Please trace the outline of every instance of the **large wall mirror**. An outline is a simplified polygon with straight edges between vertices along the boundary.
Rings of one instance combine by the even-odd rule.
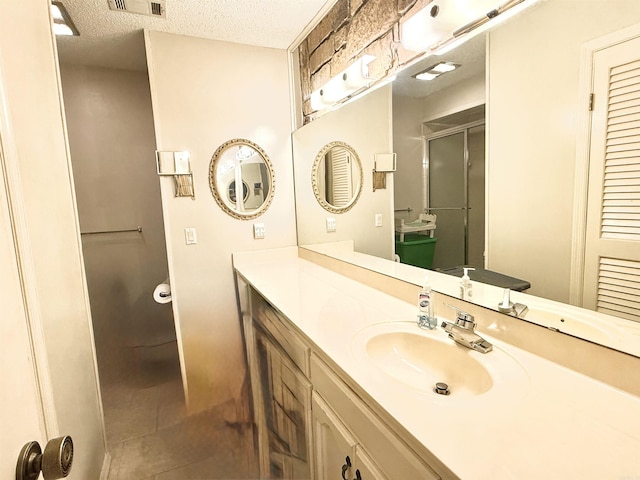
[[[333,213],[340,213],[348,211],[357,201],[362,189],[362,166],[359,158],[353,147],[343,142],[335,141],[325,145],[318,153],[313,164],[311,181],[316,198],[322,207],[326,210]]]
[[[233,139],[222,144],[215,152],[210,163],[209,176],[209,182],[212,194],[219,206],[227,213],[235,218],[249,220],[257,217],[266,211],[272,199],[274,192],[274,178],[272,165],[266,153],[257,144],[245,139]]]
[[[388,173],[388,189],[373,189],[372,178],[376,154],[392,152],[390,129],[391,98],[390,88],[381,88],[352,103],[319,118],[292,133],[296,212],[296,224],[299,245],[351,241],[357,251],[383,258],[393,258],[393,177]],[[334,153],[336,162],[342,163],[343,179],[349,182],[342,199],[333,197],[325,185],[333,179],[327,180],[327,167]]]
[[[530,305],[525,320],[565,331],[564,327],[578,310],[582,326],[567,333],[635,355],[640,357],[640,326],[637,305],[640,281],[632,280],[627,292],[630,307],[624,312],[603,315],[595,312],[597,295],[589,295],[570,287],[587,276],[582,269],[576,271],[576,240],[583,232],[575,231],[574,218],[586,215],[574,207],[587,190],[586,179],[581,177],[581,162],[588,164],[588,146],[580,135],[581,124],[588,116],[588,94],[582,97],[583,85],[592,83],[593,73],[584,71],[586,48],[603,37],[621,35],[640,23],[640,3],[632,0],[547,0],[442,56],[431,56],[399,73],[392,85],[392,112],[388,120],[394,151],[397,155],[397,172],[393,175],[394,193],[391,207],[397,217],[411,223],[429,206],[428,179],[425,166],[429,151],[428,141],[465,127],[471,129],[467,136],[457,135],[460,144],[474,142],[473,134],[482,131],[477,137],[483,141],[485,185],[480,209],[485,211],[483,235],[474,235],[487,244],[469,253],[468,263],[484,263],[484,268],[530,282],[531,286],[526,295],[515,291],[511,299]],[[449,62],[461,66],[428,82],[420,82],[414,75],[440,62]],[[499,288],[474,291],[474,303],[496,310],[501,299]],[[304,230],[299,236],[308,244],[328,242],[327,238],[315,240]],[[598,261],[597,254],[582,252],[586,264]],[[438,240],[436,254],[449,243]],[[442,292],[457,297],[455,280],[451,291]],[[349,104],[347,108],[355,108],[366,96]],[[327,123],[336,110],[320,118]],[[640,277],[632,268],[626,276]],[[438,212],[438,223],[444,218],[444,211]],[[587,153],[580,161],[580,153],[586,149]],[[435,237],[443,233],[436,226]],[[572,309],[573,304],[584,308]]]

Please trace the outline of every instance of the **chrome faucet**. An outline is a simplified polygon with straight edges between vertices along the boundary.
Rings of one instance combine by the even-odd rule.
[[[448,334],[449,338],[462,345],[482,353],[488,353],[493,349],[493,345],[478,335],[475,331],[476,324],[472,315],[448,304],[446,305],[456,310],[456,319],[454,323],[443,321],[441,326]]]
[[[518,318],[524,318],[528,312],[528,308],[526,305],[519,303],[514,303],[510,301],[510,288],[505,288],[502,302],[498,305],[498,309],[501,313],[505,313]]]

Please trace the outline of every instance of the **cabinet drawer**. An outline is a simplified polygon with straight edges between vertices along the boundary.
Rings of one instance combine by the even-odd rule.
[[[309,361],[310,351],[310,347],[293,331],[288,326],[288,321],[284,319],[277,311],[256,292],[252,292],[251,301],[253,318],[261,324],[267,332],[271,335],[287,354],[296,366],[309,378],[310,373]]]
[[[310,357],[311,380],[314,388],[328,403],[356,437],[387,477],[391,479],[411,478],[429,480],[440,480],[439,476],[390,429],[377,417],[325,363],[314,355]]]

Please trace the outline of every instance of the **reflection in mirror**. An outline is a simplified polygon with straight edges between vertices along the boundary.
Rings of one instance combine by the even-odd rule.
[[[316,156],[312,172],[312,183],[315,196],[322,207],[331,212],[336,213],[346,212],[355,205],[362,188],[362,167],[357,154],[354,149],[344,142],[335,141],[324,146]]]
[[[640,4],[631,0],[544,1],[530,10],[441,57],[432,56],[400,73],[393,84],[393,138],[398,168],[394,176],[394,207],[397,217],[408,223],[417,218],[428,205],[426,187],[428,181],[423,168],[426,136],[473,121],[458,112],[470,112],[486,103],[486,214],[484,260],[474,261],[493,271],[531,282],[530,295],[514,292],[511,301],[528,305],[527,320],[635,355],[640,356],[639,323],[631,321],[638,311],[638,274],[629,273],[634,279],[625,294],[611,292],[610,296],[619,303],[630,302],[623,315],[604,311],[597,291],[573,287],[588,278],[575,258],[584,258],[585,266],[597,260],[597,256],[576,249],[576,239],[585,234],[585,226],[576,226],[573,219],[586,217],[586,213],[575,208],[576,202],[587,194],[587,174],[580,174],[581,164],[589,164],[589,135],[580,134],[580,123],[589,123],[588,94],[580,91],[582,85],[591,83],[593,71],[585,71],[587,46],[614,36],[620,44],[624,35],[639,36]],[[486,288],[471,271],[470,276],[475,285],[473,302],[495,310],[502,299],[501,289]],[[453,62],[462,66],[429,82],[418,82],[412,75],[441,61]],[[459,279],[454,278],[452,290],[442,292],[455,296]],[[573,307],[569,303],[600,310],[595,312]],[[440,237],[443,233],[439,224],[434,235]],[[608,48],[599,45],[591,51]],[[640,258],[631,261],[640,266]],[[441,123],[430,128],[427,123]],[[417,275],[413,283],[421,283]]]
[[[249,220],[257,217],[266,211],[272,199],[274,190],[273,169],[267,154],[257,144],[244,139],[235,139],[224,143],[217,149],[212,158],[209,171],[209,181],[212,194],[217,202],[224,211],[235,218]],[[242,185],[242,194],[238,195],[237,185]]]
[[[237,200],[236,199],[236,181],[234,180],[229,184],[228,193],[228,197],[229,201],[235,204]],[[243,180],[242,185],[242,191],[243,201],[245,206],[247,205],[247,201],[249,198],[249,188],[246,181]]]

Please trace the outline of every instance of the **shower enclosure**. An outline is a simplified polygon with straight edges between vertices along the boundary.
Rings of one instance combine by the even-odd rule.
[[[424,178],[426,212],[438,215],[436,234],[438,241],[432,268],[450,268],[463,265],[484,267],[485,219],[485,128],[483,120],[451,128],[427,135],[425,141]]]

